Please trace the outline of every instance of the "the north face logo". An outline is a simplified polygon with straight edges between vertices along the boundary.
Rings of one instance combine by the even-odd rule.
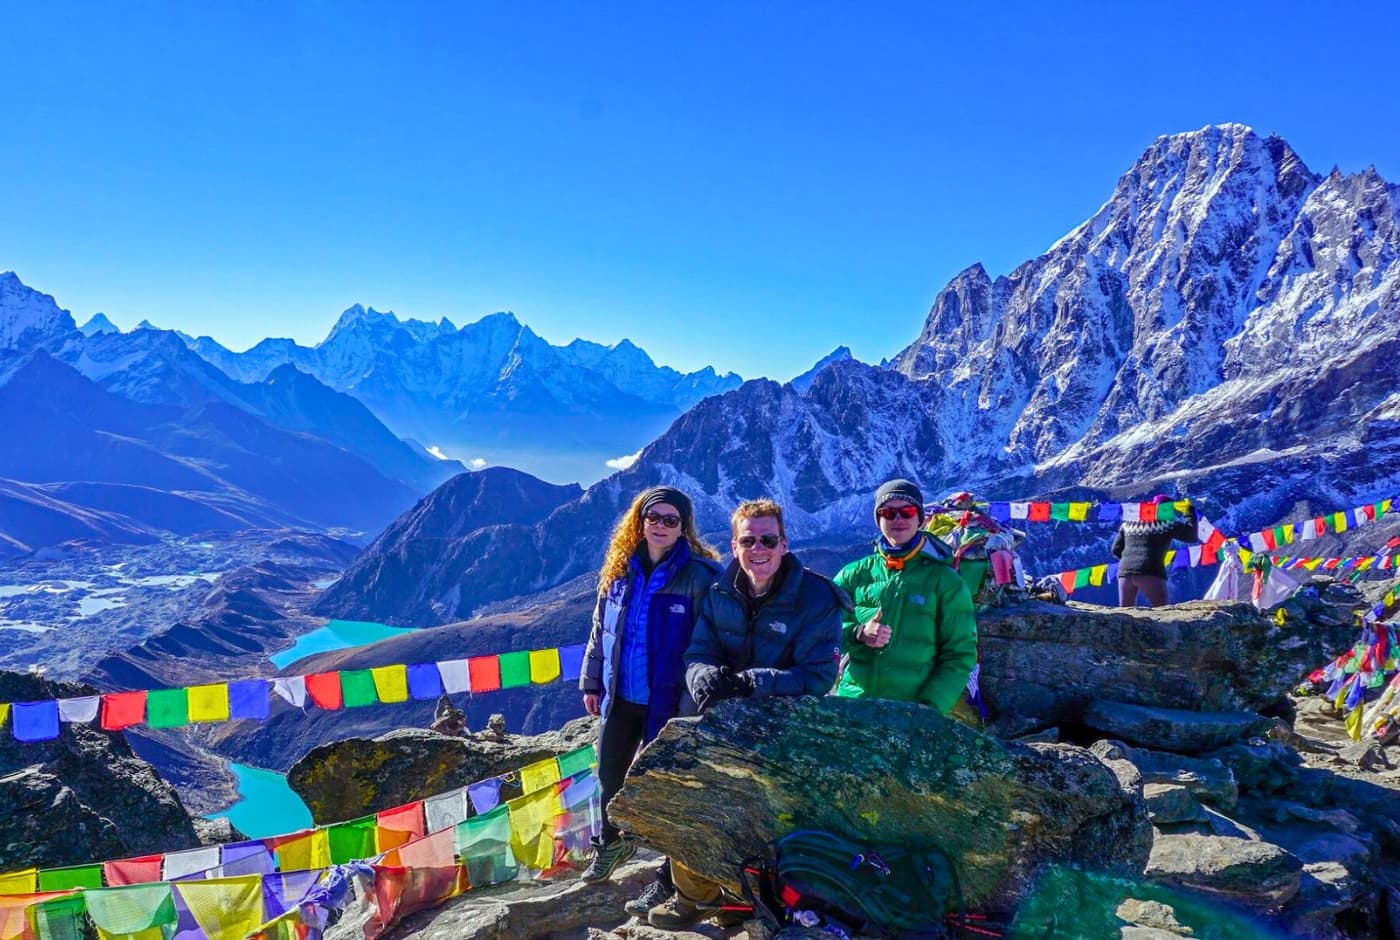
[[[686,610],[684,605],[680,603],[675,603],[670,606],[670,612],[674,614],[684,614]]]
[[[787,626],[785,623],[777,621],[772,621],[769,625],[771,630],[776,633],[785,634],[787,630]]]

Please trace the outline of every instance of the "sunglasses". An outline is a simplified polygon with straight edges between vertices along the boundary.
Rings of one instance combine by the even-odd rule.
[[[642,517],[645,523],[662,526],[673,529],[679,527],[681,523],[681,516],[674,514],[661,514],[654,511],[647,511]]]
[[[770,549],[776,548],[782,542],[782,537],[775,534],[766,534],[759,536],[748,535],[740,536],[736,540],[741,549],[751,549],[757,544],[761,543],[763,547]]]
[[[917,517],[919,513],[919,507],[912,505],[903,505],[905,506],[893,507],[888,506],[879,508],[875,514],[880,518],[886,520],[893,520],[897,518],[911,519]]]

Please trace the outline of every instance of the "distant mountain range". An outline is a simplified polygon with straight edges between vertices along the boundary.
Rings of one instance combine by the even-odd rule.
[[[324,596],[321,609],[420,625],[431,610],[445,623],[503,599],[544,590],[597,568],[608,531],[627,500],[645,485],[671,482],[693,495],[703,529],[726,541],[727,514],[743,498],[768,494],[786,505],[791,538],[815,544],[848,541],[870,531],[869,500],[876,485],[894,475],[916,479],[931,499],[957,488],[1000,499],[1065,494],[1136,498],[1164,489],[1192,498],[1227,531],[1270,524],[1392,495],[1400,489],[1400,190],[1370,170],[1354,175],[1312,173],[1286,143],[1237,124],[1159,138],[1125,174],[1102,207],[1043,255],[994,280],[977,264],[956,276],[937,296],[920,336],[883,369],[836,354],[814,374],[787,385],[759,379],[695,405],[641,452],[637,462],[534,521],[527,517],[454,536],[474,548],[469,565],[448,565],[426,553],[419,569],[380,564],[380,552],[404,558],[442,490],[392,526],[352,569],[362,574]],[[1057,537],[1045,526],[1027,551],[1043,571],[1103,558],[1104,545]],[[433,585],[435,598],[378,590],[375,571],[391,571],[395,583]]]
[[[209,337],[183,338],[192,350],[227,374],[245,382],[258,382],[289,364],[358,399],[396,433],[455,456],[520,467],[555,479],[595,481],[606,472],[605,460],[635,452],[698,400],[739,387],[742,380],[732,372],[721,376],[711,367],[687,374],[654,363],[646,353],[626,339],[611,347],[579,339],[561,347],[550,345],[508,313],[497,313],[459,329],[446,319],[434,324],[355,305],[344,312],[325,340],[311,349],[285,339],[267,339],[243,353],[230,352]]]

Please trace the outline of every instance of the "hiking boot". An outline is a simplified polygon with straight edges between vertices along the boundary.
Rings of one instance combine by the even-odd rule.
[[[635,847],[630,840],[620,838],[612,843],[604,844],[595,844],[592,859],[581,875],[582,880],[586,883],[598,883],[608,880],[617,868],[635,853]]]
[[[702,910],[693,902],[677,892],[664,902],[650,909],[647,915],[647,921],[652,927],[668,930],[677,930],[692,926],[707,916],[709,912]]]
[[[624,911],[637,916],[645,920],[650,910],[668,900],[674,892],[673,888],[659,881],[654,880],[645,887],[639,896],[626,902],[624,906]]]

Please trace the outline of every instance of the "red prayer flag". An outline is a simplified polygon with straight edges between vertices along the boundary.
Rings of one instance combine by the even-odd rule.
[[[1326,561],[1322,567],[1325,569],[1330,570],[1337,568],[1341,563],[1341,559],[1331,558]]]
[[[340,676],[339,671],[319,674],[307,675],[305,681],[307,691],[312,700],[317,707],[328,710],[340,709],[342,705],[342,694]]]
[[[114,731],[142,723],[145,719],[146,691],[134,692],[109,693],[102,695],[100,714],[100,725],[105,730]]]
[[[1139,504],[1139,519],[1141,522],[1148,523],[1157,521],[1158,507],[1156,503],[1146,502]]]
[[[1273,530],[1269,529],[1265,529],[1260,533],[1267,549],[1272,550],[1277,550],[1277,542]]]
[[[1028,521],[1039,522],[1046,522],[1051,520],[1051,504],[1048,502],[1032,502],[1029,504],[1028,517]]]
[[[472,657],[467,660],[471,687],[472,692],[500,690],[501,686],[499,656],[491,656]]]
[[[1076,571],[1066,571],[1059,574],[1059,579],[1067,594],[1073,592],[1075,587],[1076,575]]]
[[[421,838],[425,833],[425,820],[422,800],[380,812],[376,817],[380,851],[403,845],[414,839]]]
[[[113,887],[159,882],[161,879],[162,853],[133,858],[106,862],[103,867],[106,886]]]
[[[1361,507],[1362,512],[1369,520],[1374,521],[1376,517],[1376,513],[1374,504],[1369,504]]]
[[[1317,517],[1312,520],[1315,533],[1320,536],[1326,534],[1327,530],[1326,521],[1326,517]]]
[[[1214,543],[1215,539],[1213,538],[1202,547],[1201,560],[1201,566],[1210,565],[1218,563],[1219,559],[1217,551],[1217,547]],[[1223,543],[1223,535],[1221,540]]]

